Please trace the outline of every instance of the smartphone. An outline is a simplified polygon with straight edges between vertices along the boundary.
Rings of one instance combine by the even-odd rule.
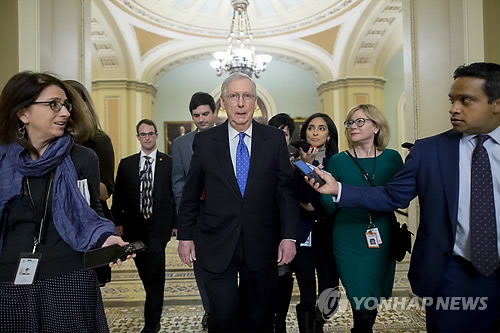
[[[311,146],[310,144],[303,140],[298,140],[290,143],[294,148],[296,148],[298,151],[300,147],[304,152],[308,152]]]
[[[91,269],[96,268],[107,265],[111,262],[115,262],[119,259],[123,261],[128,257],[126,256],[136,253],[144,252],[147,248],[145,244],[141,241],[139,241],[123,246],[116,244],[96,249],[91,250],[85,253],[84,254],[84,269]]]
[[[315,171],[311,169],[311,167],[303,161],[299,159],[295,159],[297,160],[292,160],[292,164],[304,175],[310,179],[314,179],[319,185],[320,187],[324,185],[326,183]]]

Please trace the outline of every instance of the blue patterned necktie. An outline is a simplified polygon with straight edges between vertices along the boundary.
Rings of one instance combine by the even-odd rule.
[[[488,154],[482,143],[491,137],[487,135],[476,135],[477,143],[472,155],[471,174],[471,191],[470,214],[471,254],[471,260],[472,264],[482,275],[487,276],[494,272],[498,266],[498,259],[497,238],[495,209],[493,191],[492,174]]]
[[[142,212],[144,219],[149,219],[152,214],[152,191],[153,187],[152,178],[152,160],[150,156],[145,156],[144,172],[142,180]]]
[[[249,154],[248,149],[244,141],[245,135],[247,134],[243,133],[239,133],[239,141],[237,146],[236,157],[236,174],[237,182],[239,186],[242,197],[244,195],[247,179],[249,168]]]

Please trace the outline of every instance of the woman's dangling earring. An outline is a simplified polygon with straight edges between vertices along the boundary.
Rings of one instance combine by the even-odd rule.
[[[18,132],[16,134],[16,138],[20,140],[24,138],[25,138],[26,129],[26,125],[24,123],[22,127],[19,127]]]

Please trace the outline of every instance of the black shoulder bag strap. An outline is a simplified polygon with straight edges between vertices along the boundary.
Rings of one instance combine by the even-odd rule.
[[[361,166],[358,161],[350,152],[346,150],[346,154],[351,158],[358,167],[363,175],[372,187],[374,187],[376,186],[373,182],[371,178],[367,173]],[[397,209],[394,211],[404,216],[408,216],[408,214],[398,209]]]

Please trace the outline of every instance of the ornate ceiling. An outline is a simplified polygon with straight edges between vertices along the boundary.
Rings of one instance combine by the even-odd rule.
[[[275,60],[290,63],[313,73],[318,82],[351,75],[377,75],[390,55],[402,46],[401,15],[402,7],[401,0],[250,0],[248,13],[256,47],[258,51],[272,54]],[[155,83],[161,75],[178,66],[201,60],[209,60],[213,51],[225,49],[232,13],[231,0],[93,0],[92,7],[93,74],[94,78],[127,77]]]

